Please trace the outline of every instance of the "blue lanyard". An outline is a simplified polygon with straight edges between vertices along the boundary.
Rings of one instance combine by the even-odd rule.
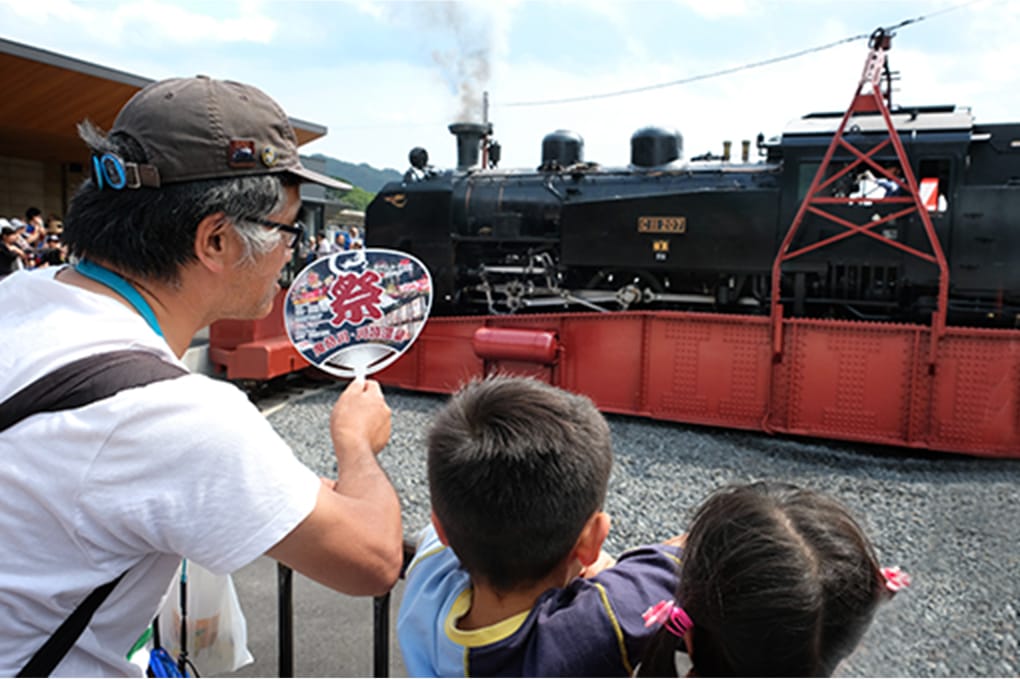
[[[81,274],[106,286],[119,294],[127,300],[158,335],[164,337],[154,312],[151,307],[135,288],[126,280],[116,273],[102,266],[88,260],[82,259],[75,265],[75,269]]]

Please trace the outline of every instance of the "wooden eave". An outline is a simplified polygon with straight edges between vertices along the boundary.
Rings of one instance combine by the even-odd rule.
[[[138,91],[153,80],[6,40],[0,38],[0,92],[4,92],[4,100],[0,105],[0,155],[35,160],[84,163],[87,159],[86,147],[77,135],[76,124],[87,118],[104,130],[110,130],[120,108]],[[327,133],[325,126],[290,118],[300,146]]]

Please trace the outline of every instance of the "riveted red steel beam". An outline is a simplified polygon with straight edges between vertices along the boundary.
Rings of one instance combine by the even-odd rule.
[[[376,376],[385,384],[427,391],[453,392],[467,378],[481,376],[493,370],[531,375],[575,392],[586,394],[605,412],[644,416],[661,420],[996,457],[1020,457],[1020,331],[949,328],[940,345],[935,376],[928,371],[931,326],[822,319],[784,319],[782,364],[773,367],[773,329],[769,318],[686,312],[587,313],[430,319],[410,354]],[[473,354],[473,336],[479,328],[555,333],[559,339],[558,360],[552,367],[539,360],[484,360]]]
[[[431,318],[410,351],[397,362],[374,376],[384,384],[419,391],[451,393],[467,381],[495,371],[529,375],[591,398],[605,412],[643,416],[661,420],[987,456],[1020,458],[1020,330],[947,328],[938,348],[935,374],[930,374],[928,349],[933,331],[930,326],[821,319],[783,319],[783,333],[776,334],[770,318],[687,312],[650,312],[597,313]],[[210,342],[210,361],[225,369],[229,379],[268,379],[306,366],[283,334],[226,347]],[[543,351],[485,358],[476,353],[474,339],[482,328],[542,340]],[[556,360],[550,365],[547,341],[557,337]],[[240,334],[259,334],[263,329],[247,327]],[[780,365],[772,362],[776,354],[784,356]]]

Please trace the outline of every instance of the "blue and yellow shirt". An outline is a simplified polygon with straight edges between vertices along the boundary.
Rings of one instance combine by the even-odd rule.
[[[423,530],[418,548],[407,573],[407,581],[397,621],[397,633],[407,672],[412,676],[601,676],[630,676],[648,638],[657,631],[657,625],[646,629],[641,613],[659,601],[674,598],[681,549],[662,545],[652,545],[625,552],[616,565],[589,579],[576,578],[565,587],[548,590],[537,599],[533,608],[487,627],[468,631],[457,629],[457,621],[470,609],[472,593],[470,578],[451,549],[443,546],[431,525]]]

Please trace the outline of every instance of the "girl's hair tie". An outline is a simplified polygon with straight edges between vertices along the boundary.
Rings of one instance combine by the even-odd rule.
[[[893,567],[887,567],[881,568],[881,573],[883,577],[885,586],[888,591],[894,594],[897,592],[910,586],[911,582],[910,575],[897,566]]]
[[[687,631],[693,627],[693,622],[683,609],[675,604],[673,600],[663,600],[647,609],[643,616],[646,628],[654,624],[661,624],[677,637],[683,637]]]

